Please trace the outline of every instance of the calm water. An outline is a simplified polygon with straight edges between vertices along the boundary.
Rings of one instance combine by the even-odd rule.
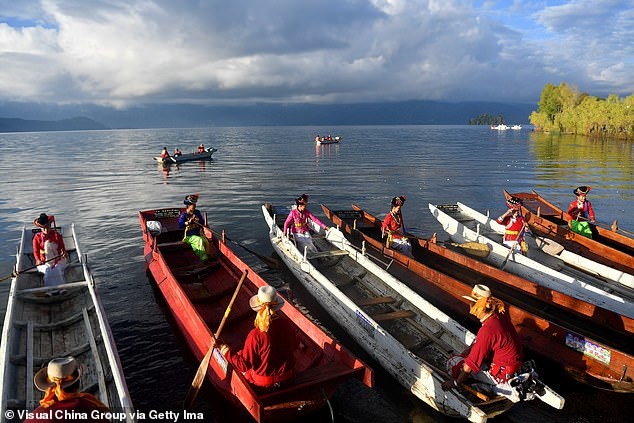
[[[75,222],[82,247],[87,253],[119,350],[132,398],[137,409],[178,410],[198,365],[186,349],[169,318],[168,311],[144,274],[141,233],[137,216],[138,210],[180,205],[186,193],[200,193],[199,209],[207,211],[212,227],[226,230],[229,236],[266,255],[272,252],[260,208],[261,202],[290,203],[299,193],[310,193],[313,212],[321,216],[320,202],[335,208],[348,208],[353,201],[378,214],[387,212],[391,196],[405,194],[404,220],[408,229],[427,236],[441,229],[427,210],[427,203],[463,202],[478,209],[504,211],[503,188],[515,191],[535,189],[562,207],[572,201],[572,190],[579,185],[592,185],[590,196],[599,220],[607,222],[618,219],[621,226],[634,231],[634,144],[616,141],[593,141],[574,137],[552,138],[525,130],[499,132],[483,127],[451,126],[400,126],[396,127],[280,127],[138,130],[50,133],[0,134],[0,153],[5,165],[0,168],[0,277],[11,273],[21,227],[42,212],[54,214],[61,225]],[[332,404],[338,422],[372,421],[417,422],[449,421],[406,392],[371,361],[377,371],[377,389],[368,390],[351,381],[335,397]],[[568,399],[564,411],[548,414],[547,420],[583,422],[628,421],[634,412],[631,397],[598,392],[566,380],[556,373],[542,377]],[[268,271],[240,248],[235,250],[275,285],[289,288],[289,295],[352,350],[367,359],[358,346],[354,345],[287,273]],[[189,151],[200,143],[217,148],[213,162],[183,164],[167,173],[151,159],[165,146]],[[209,388],[197,402],[209,422],[236,421],[228,406]],[[512,413],[495,421],[532,421],[540,415],[530,407],[516,407]],[[316,133],[344,136],[342,144],[316,147],[313,140]],[[0,311],[3,316],[9,280],[0,285]],[[314,419],[329,422],[329,412]]]

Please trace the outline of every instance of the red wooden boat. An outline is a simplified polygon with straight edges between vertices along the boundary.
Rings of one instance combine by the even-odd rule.
[[[504,194],[507,199],[512,195],[522,200],[522,211],[527,222],[533,231],[539,235],[552,239],[560,243],[567,249],[572,252],[627,273],[634,274],[634,239],[618,233],[609,229],[594,225],[590,225],[594,234],[592,239],[573,232],[568,225],[570,217],[566,212],[546,200],[534,191],[530,193],[522,192],[511,194],[505,190]]]
[[[226,309],[244,271],[248,269],[248,274],[232,307],[219,341],[235,348],[241,348],[248,333],[253,327],[254,313],[247,302],[266,282],[230,250],[224,239],[218,239],[209,228],[205,228],[205,233],[213,248],[215,258],[202,264],[188,245],[182,242],[183,230],[178,228],[178,217],[182,209],[169,208],[138,212],[143,234],[146,266],[162,294],[177,324],[195,357],[200,360],[205,356],[212,339],[212,335],[222,320]],[[321,330],[287,300],[280,312],[280,318],[289,319],[295,327],[302,347],[295,352],[295,377],[283,388],[266,392],[255,392],[240,372],[233,369],[216,348],[210,361],[206,378],[230,401],[242,405],[256,421],[284,421],[297,418],[321,408],[332,395],[340,383],[351,377],[357,378],[369,387],[373,386],[373,371]]]
[[[429,300],[436,303],[458,320],[466,318],[466,305],[462,295],[468,295],[474,283],[482,283],[489,286],[497,296],[507,304],[509,316],[521,337],[525,348],[560,365],[575,379],[599,388],[620,392],[634,392],[634,337],[632,333],[632,322],[612,313],[554,291],[547,290],[536,284],[429,241],[412,238],[412,258],[384,246],[380,231],[381,221],[356,205],[353,210],[334,212],[322,205],[325,214],[349,236],[352,242],[368,244],[379,260],[390,259],[390,271],[413,287],[417,286]],[[465,327],[473,326],[473,322],[464,321]]]

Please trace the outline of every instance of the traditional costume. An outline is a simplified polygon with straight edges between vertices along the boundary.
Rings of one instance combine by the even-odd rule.
[[[49,216],[45,213],[41,213],[39,217],[34,220],[34,225],[42,229],[42,230],[34,235],[32,243],[34,256],[36,261],[38,271],[44,275],[43,278],[44,286],[53,286],[65,283],[64,272],[67,262],[66,258],[67,253],[62,236],[50,225],[54,222],[54,216]]]
[[[391,210],[386,216],[382,223],[382,231],[384,235],[387,235],[386,246],[412,257],[412,249],[411,244],[408,239],[404,234],[405,231],[403,223],[402,214],[400,208],[406,200],[405,195],[392,198],[391,203]]]
[[[194,208],[190,214],[189,207],[180,214],[178,224],[180,228],[185,230],[183,240],[191,246],[195,254],[199,257],[201,261],[207,261],[211,253],[211,247],[208,240],[205,235],[203,227],[204,223],[204,219],[202,213]],[[187,206],[195,206],[198,199],[198,194],[193,194],[186,197],[183,203]]]
[[[595,215],[591,204],[589,200],[585,197],[592,188],[588,186],[579,186],[573,191],[577,198],[570,203],[567,213],[570,218],[569,226],[575,232],[592,239],[592,229],[589,224],[595,222]]]
[[[506,204],[512,212],[508,212],[499,217],[495,220],[501,225],[505,226],[505,232],[503,240],[503,244],[509,248],[513,248],[525,255],[527,254],[528,246],[525,240],[526,232],[528,229],[524,218],[521,214],[521,210],[522,200],[516,197],[512,197],[507,200]]]
[[[33,411],[32,418],[25,419],[24,423],[73,422],[75,422],[78,415],[85,415],[89,417],[86,421],[95,422],[109,422],[108,418],[100,418],[94,414],[95,410],[105,413],[109,411],[108,407],[91,394],[75,392],[81,375],[81,368],[73,357],[65,357],[52,359],[46,367],[38,371],[34,378],[34,386],[45,394],[40,402],[40,406]]]
[[[294,376],[294,351],[298,345],[298,339],[293,326],[285,317],[280,317],[276,312],[282,308],[284,301],[277,293],[274,287],[266,285],[259,288],[258,294],[252,297],[249,302],[252,309],[257,312],[254,324],[255,328],[250,331],[241,350],[234,353],[226,347],[220,349],[236,369],[242,372],[250,383],[261,388],[278,387]]]
[[[299,206],[307,206],[309,196],[306,194],[302,194],[301,196],[295,199],[296,207],[292,209],[284,223],[283,232],[284,234],[288,234],[290,229],[299,250],[303,253],[306,248],[309,253],[316,253],[317,250],[313,242],[312,237],[310,232],[311,228],[309,222],[312,221],[325,231],[329,228],[324,224],[313,214],[306,208],[300,211]]]

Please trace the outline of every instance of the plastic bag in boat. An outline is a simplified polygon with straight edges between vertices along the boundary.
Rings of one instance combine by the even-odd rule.
[[[154,236],[160,235],[159,234],[163,231],[161,223],[158,221],[146,221],[146,226],[150,233]]]

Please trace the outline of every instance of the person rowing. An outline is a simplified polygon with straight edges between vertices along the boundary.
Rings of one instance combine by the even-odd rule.
[[[63,284],[65,281],[64,271],[67,263],[68,253],[66,249],[62,235],[50,226],[55,222],[54,216],[49,216],[45,213],[41,213],[39,217],[34,220],[34,225],[41,230],[34,235],[32,243],[34,257],[38,272],[42,273],[44,286],[53,286]]]
[[[527,224],[521,213],[522,200],[516,197],[510,197],[506,202],[508,210],[496,219],[497,223],[505,226],[505,231],[503,241],[504,245],[511,249],[526,255],[528,251],[528,246],[525,239],[528,228]]]
[[[210,244],[204,233],[204,226],[205,222],[202,213],[196,207],[199,194],[193,194],[185,196],[184,204],[187,208],[180,214],[178,224],[180,229],[184,229],[184,234],[183,241],[191,246],[195,254],[199,257],[201,261],[207,261],[212,253]]]

